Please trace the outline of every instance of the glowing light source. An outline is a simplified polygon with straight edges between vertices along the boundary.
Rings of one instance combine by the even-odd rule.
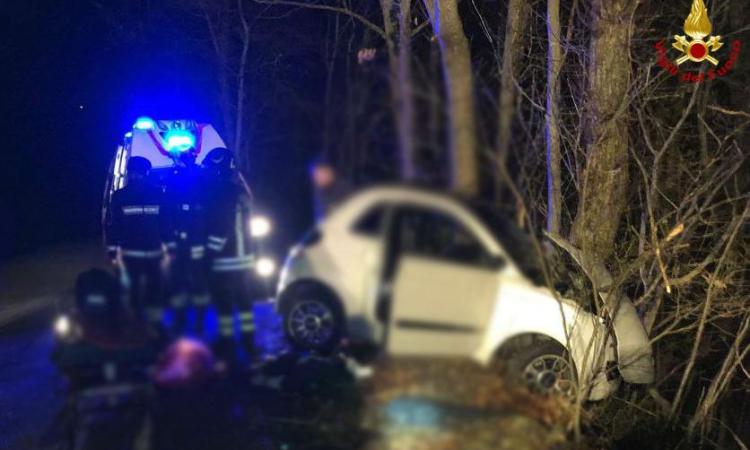
[[[250,228],[251,236],[258,238],[267,236],[271,232],[272,226],[271,221],[267,217],[261,216],[255,216],[250,219]]]
[[[165,137],[165,148],[170,152],[184,152],[194,147],[195,147],[196,139],[194,135],[188,131],[176,129],[178,130],[170,130]]]
[[[272,276],[275,272],[276,268],[276,263],[271,259],[266,257],[262,257],[258,259],[255,267],[257,274],[262,277],[265,278]]]
[[[128,131],[130,132],[125,133],[124,137],[127,139],[128,139],[132,138],[132,134],[133,135],[131,131]]]
[[[70,319],[67,316],[63,315],[58,317],[54,324],[54,329],[57,335],[63,337],[67,336],[69,334],[71,327]]]
[[[154,120],[148,117],[139,117],[134,124],[133,128],[140,130],[153,130],[156,128],[156,124]]]

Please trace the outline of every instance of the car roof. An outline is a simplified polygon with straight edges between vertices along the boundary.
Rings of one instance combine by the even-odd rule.
[[[365,208],[380,201],[390,201],[400,203],[415,202],[421,204],[428,204],[436,206],[441,209],[450,210],[467,214],[477,221],[481,227],[489,233],[491,239],[503,249],[525,275],[536,282],[540,282],[541,276],[541,271],[539,258],[533,250],[531,236],[520,228],[494,205],[490,203],[473,200],[468,200],[454,194],[439,191],[430,188],[416,185],[392,183],[369,187],[355,193],[343,201],[341,211],[344,215],[343,220],[350,221]]]

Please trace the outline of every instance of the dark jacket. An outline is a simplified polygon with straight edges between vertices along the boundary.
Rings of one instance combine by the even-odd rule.
[[[166,211],[169,227],[167,245],[170,249],[174,249],[177,245],[184,246],[190,246],[203,245],[206,238],[206,219],[204,185],[204,181],[195,168],[177,170],[167,181],[165,196]]]
[[[119,247],[122,251],[124,256],[145,257],[158,257],[161,253],[161,245],[166,236],[166,231],[164,198],[160,189],[148,183],[144,180],[135,180],[113,194],[107,224],[107,244],[110,251]]]
[[[236,271],[246,271],[254,267],[255,259],[255,248],[250,234],[251,200],[243,188],[230,180],[214,180],[209,184],[207,204],[207,229],[208,233],[206,244],[209,256],[213,260],[212,269],[217,272]]]

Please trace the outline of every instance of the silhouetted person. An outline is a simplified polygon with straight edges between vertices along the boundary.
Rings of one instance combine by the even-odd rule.
[[[59,319],[56,328],[58,339],[51,358],[60,371],[68,377],[74,390],[95,386],[101,384],[134,379],[144,380],[146,367],[154,363],[156,354],[156,341],[144,322],[133,317],[122,302],[121,288],[114,276],[107,272],[97,269],[82,272],[77,278],[75,288],[75,308],[71,315]]]
[[[234,349],[234,337],[233,308],[239,312],[241,341],[251,354],[256,354],[253,341],[255,326],[252,306],[255,299],[261,298],[265,287],[255,278],[253,269],[257,257],[250,232],[251,202],[248,194],[244,188],[236,179],[233,156],[227,149],[219,148],[211,151],[203,162],[209,179],[207,185],[209,198],[207,202],[208,234],[206,245],[211,263],[210,278],[211,295],[219,316],[219,336],[216,346],[217,357],[231,360],[235,354]]]
[[[170,227],[167,245],[170,257],[169,280],[168,288],[170,303],[175,312],[175,331],[180,334],[186,330],[186,309],[191,304],[197,308],[198,314],[197,327],[202,328],[204,312],[209,303],[205,257],[206,221],[203,190],[204,186],[200,171],[194,161],[195,157],[192,150],[187,150],[175,158],[175,168],[167,184],[165,195]]]
[[[313,196],[315,219],[319,220],[324,217],[344,199],[350,193],[351,189],[348,183],[340,179],[333,165],[328,161],[324,159],[318,159],[311,164],[309,170],[313,188]]]
[[[160,326],[163,312],[162,297],[163,278],[161,263],[163,256],[163,243],[166,238],[166,224],[164,198],[160,189],[149,183],[148,178],[152,165],[147,159],[140,157],[130,157],[127,166],[127,185],[113,194],[108,217],[108,252],[113,261],[119,261],[130,295],[131,306],[141,318],[146,317],[154,326]]]

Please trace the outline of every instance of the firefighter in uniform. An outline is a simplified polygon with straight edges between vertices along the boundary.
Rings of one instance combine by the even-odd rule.
[[[166,230],[163,216],[164,210],[162,191],[148,182],[151,165],[147,159],[140,157],[130,157],[127,166],[128,185],[113,194],[107,224],[107,248],[110,259],[120,267],[123,283],[129,291],[130,305],[138,317],[147,319],[149,323],[160,329],[163,310],[161,303],[162,276],[161,263]]]
[[[240,325],[240,340],[252,358],[257,354],[253,342],[255,326],[253,312],[253,299],[262,298],[261,285],[252,277],[255,260],[255,251],[250,232],[250,196],[246,189],[234,179],[235,175],[232,153],[223,147],[211,151],[207,156],[204,163],[209,181],[207,185],[209,194],[207,251],[211,262],[210,279],[210,286],[212,298],[217,310],[219,322],[219,338],[216,344],[217,353],[221,358],[232,360],[235,355],[233,309],[237,309]]]
[[[196,307],[198,333],[202,332],[205,310],[209,303],[205,257],[205,220],[204,199],[201,191],[202,185],[200,170],[195,164],[195,149],[190,149],[175,158],[175,169],[167,184],[165,193],[170,224],[169,239],[167,243],[170,259],[169,301],[175,313],[175,333],[181,333],[187,330],[187,307],[191,304]]]
[[[125,308],[120,295],[121,286],[109,272],[98,269],[93,269],[82,273],[77,277],[75,287],[75,308],[72,315],[59,317],[55,327],[55,344],[52,355],[52,360],[59,369],[68,376],[74,389],[82,389],[134,375],[145,380],[148,366],[155,362],[158,349],[158,342],[143,321],[135,319]]]
[[[145,322],[134,317],[127,309],[120,294],[121,287],[113,275],[107,271],[92,269],[79,275],[75,284],[75,308],[67,315],[60,316],[55,323],[55,337],[51,360],[68,381],[69,407],[65,408],[67,442],[76,449],[128,449],[138,447],[135,443],[147,420],[147,408],[143,407],[148,390],[151,369],[156,361],[161,345]]]

